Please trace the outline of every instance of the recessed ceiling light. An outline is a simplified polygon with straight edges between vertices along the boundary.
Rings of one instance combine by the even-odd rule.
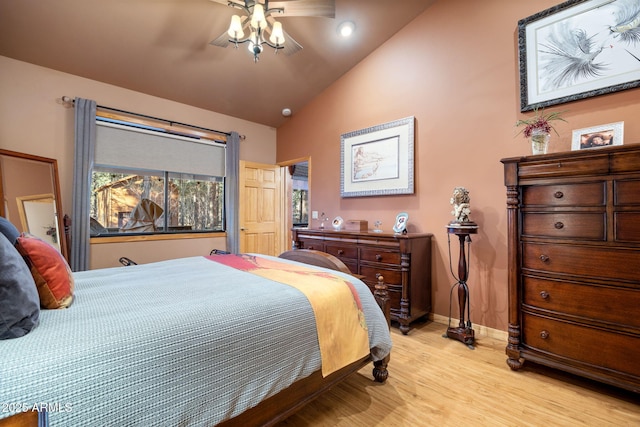
[[[292,115],[291,109],[287,108],[284,108],[282,111],[282,115],[285,117],[288,117]]]
[[[346,38],[350,37],[355,30],[355,24],[351,21],[346,21],[341,23],[338,27],[338,34],[343,37]]]

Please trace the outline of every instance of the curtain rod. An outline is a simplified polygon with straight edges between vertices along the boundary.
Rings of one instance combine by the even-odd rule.
[[[97,105],[97,108],[116,112],[123,113],[135,116],[148,119],[156,120],[168,123],[170,125],[179,125],[216,133],[228,136],[232,134],[229,132],[225,132],[192,125],[160,118],[137,113],[131,112],[128,111],[100,105]],[[73,107],[75,104],[75,99],[68,96],[62,96],[61,100],[63,104],[69,104]],[[244,136],[240,136],[241,140],[245,138]]]

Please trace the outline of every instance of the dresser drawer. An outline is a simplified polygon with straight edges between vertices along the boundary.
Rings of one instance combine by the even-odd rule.
[[[596,182],[580,184],[560,184],[554,185],[524,186],[522,189],[522,201],[524,206],[538,205],[551,206],[604,206],[606,203],[606,183],[602,181]]]
[[[377,282],[377,274],[381,274],[384,278],[384,282],[390,285],[402,285],[402,275],[401,271],[397,270],[393,270],[381,268],[376,266],[368,265],[361,265],[359,274],[365,276],[364,280],[368,282],[373,283]]]
[[[617,206],[640,206],[640,199],[638,196],[640,193],[640,180],[615,180],[613,184],[614,200],[614,204]]]
[[[636,172],[640,170],[640,152],[634,151],[635,152],[613,153],[611,156],[611,173],[632,172]]]
[[[332,243],[325,243],[324,247],[324,251],[338,258],[349,268],[351,272],[355,274],[359,274],[358,269],[358,252],[357,247],[353,245],[349,245]]]
[[[319,239],[309,238],[299,238],[298,240],[301,244],[301,249],[306,249],[313,250],[324,251],[324,245],[323,241]]]
[[[524,313],[522,320],[522,341],[525,347],[530,347],[541,351],[576,360],[599,367],[623,372],[636,376],[640,375],[640,346],[640,336],[618,334],[610,330],[593,329],[585,326]]]
[[[347,259],[352,259],[357,261],[358,257],[358,251],[357,247],[352,245],[347,245],[333,244],[325,243],[325,252],[326,252],[339,258],[344,261]]]
[[[615,240],[622,242],[640,242],[640,212],[614,212],[614,220]]]
[[[364,247],[360,249],[360,260],[363,261],[376,262],[388,264],[400,265],[400,253],[398,252],[386,251],[375,248],[370,248]]]
[[[523,214],[523,225],[522,234],[529,236],[560,238],[569,238],[602,241],[606,239],[606,213],[566,213],[555,212],[551,213],[527,213]]]
[[[619,288],[607,286],[599,286],[569,282],[549,280],[525,276],[523,280],[523,304],[528,306],[560,313],[587,318],[640,329],[640,318],[637,314],[640,303],[640,289]]]
[[[348,267],[351,273],[357,275],[359,274],[358,269],[358,264],[357,260],[352,260],[342,259],[341,261]]]
[[[600,174],[605,174],[609,172],[609,157],[605,154],[600,155],[594,155],[587,159],[581,158],[568,158],[527,162],[519,165],[518,171],[518,175],[520,179],[533,178],[541,178],[559,176],[570,176]]]
[[[633,249],[603,247],[559,244],[523,243],[523,268],[548,272],[570,274],[596,278],[633,281],[637,283],[640,277],[640,251]]]

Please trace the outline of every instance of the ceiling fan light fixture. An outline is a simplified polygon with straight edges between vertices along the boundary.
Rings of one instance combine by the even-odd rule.
[[[242,28],[241,19],[239,15],[232,15],[231,22],[229,28],[227,32],[228,35],[235,40],[238,40],[244,37],[244,32]]]
[[[347,38],[351,36],[355,30],[355,24],[351,21],[343,21],[345,22],[340,23],[338,27],[338,33],[341,37],[346,38]]]
[[[255,64],[259,61],[259,56],[263,51],[263,47],[260,41],[259,36],[256,32],[252,32],[249,38],[248,47],[249,52],[253,55]]]
[[[285,44],[285,39],[283,30],[282,25],[280,22],[276,21],[273,23],[273,27],[270,38],[271,43],[272,43],[277,46],[281,46]]]
[[[242,11],[240,15],[233,15],[227,31],[212,41],[211,45],[222,47],[227,47],[230,43],[235,46],[246,43],[254,58],[254,62],[258,62],[259,56],[263,51],[266,45],[274,49],[277,54],[280,49],[288,56],[302,49],[302,46],[285,32],[282,24],[274,19],[273,14],[282,14],[282,16],[326,16],[330,12],[332,18],[334,14],[334,0],[297,0],[301,2],[313,2],[311,13],[306,7],[299,8],[293,7],[291,14],[286,14],[281,2],[273,2],[278,7],[270,7],[269,0],[211,0],[217,3],[222,3]],[[326,2],[330,3],[330,8],[321,8],[319,13],[317,8]],[[301,11],[305,13],[300,15]]]
[[[266,20],[263,6],[259,3],[255,3],[253,10],[253,13],[251,19],[251,26],[256,29],[265,29],[267,26],[267,22]]]

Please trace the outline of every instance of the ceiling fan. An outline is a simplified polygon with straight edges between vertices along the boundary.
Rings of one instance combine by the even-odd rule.
[[[335,0],[282,0],[278,1],[260,0],[210,0],[213,2],[229,6],[244,11],[244,16],[232,15],[231,23],[228,30],[209,43],[213,46],[226,47],[231,44],[237,48],[239,44],[248,43],[249,51],[253,53],[255,63],[257,62],[265,44],[277,50],[282,50],[285,55],[291,55],[302,49],[301,45],[282,29],[281,23],[275,20],[273,15],[279,17],[307,16],[335,18]]]

